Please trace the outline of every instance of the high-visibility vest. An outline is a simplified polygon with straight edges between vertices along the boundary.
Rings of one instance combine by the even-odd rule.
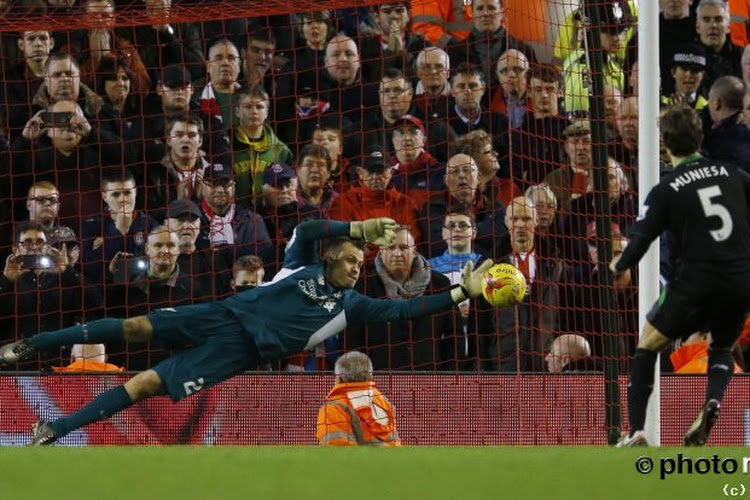
[[[730,20],[730,37],[733,44],[743,47],[747,45],[749,40],[748,33],[748,22],[750,22],[750,0],[729,0]]]
[[[431,44],[440,47],[445,47],[451,38],[462,40],[467,37],[473,26],[471,0],[413,0],[411,6],[412,18],[412,29],[417,32],[422,33]]]
[[[339,383],[332,389],[318,413],[316,435],[321,445],[332,445],[345,446],[360,445],[383,446],[401,446],[401,441],[398,434],[393,409],[389,401],[375,387],[373,382]]]

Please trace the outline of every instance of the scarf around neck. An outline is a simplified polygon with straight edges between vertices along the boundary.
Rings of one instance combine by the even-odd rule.
[[[431,270],[429,263],[421,254],[416,254],[412,266],[409,280],[402,285],[391,278],[383,262],[380,254],[375,258],[376,271],[383,282],[387,295],[389,299],[420,297],[424,292],[429,283]]]

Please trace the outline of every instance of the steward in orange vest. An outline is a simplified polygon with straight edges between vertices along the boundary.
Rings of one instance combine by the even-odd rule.
[[[356,445],[389,446],[402,446],[396,426],[393,408],[385,396],[376,388],[372,378],[372,363],[366,355],[355,350],[345,354],[338,359],[335,366],[336,384],[327,397],[318,414],[316,435],[321,445],[351,446]]]

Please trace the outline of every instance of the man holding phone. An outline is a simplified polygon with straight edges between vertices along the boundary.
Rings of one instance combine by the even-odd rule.
[[[43,226],[38,222],[31,221],[21,223],[15,228],[13,250],[6,260],[2,275],[0,275],[0,340],[17,340],[35,333],[41,326],[50,327],[70,326],[81,320],[82,307],[79,276],[74,267],[69,265],[66,244],[59,250],[50,246]],[[59,363],[60,350],[44,354],[45,359]],[[35,369],[38,364],[35,360],[32,365]],[[45,304],[42,309],[38,304]]]

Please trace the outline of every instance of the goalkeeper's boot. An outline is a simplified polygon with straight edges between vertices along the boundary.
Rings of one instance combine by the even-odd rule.
[[[616,447],[642,447],[649,446],[645,433],[642,429],[631,434],[627,433],[622,435],[620,441],[616,445]]]
[[[704,405],[695,421],[685,435],[683,441],[684,446],[704,446],[713,427],[720,414],[720,402],[715,399],[711,399]]]
[[[27,446],[45,446],[53,443],[58,439],[50,423],[44,420],[40,420],[34,424],[32,428],[33,434],[32,440],[28,444]]]
[[[37,350],[28,339],[23,339],[19,341],[0,346],[0,367],[11,365],[31,358],[36,355]]]

